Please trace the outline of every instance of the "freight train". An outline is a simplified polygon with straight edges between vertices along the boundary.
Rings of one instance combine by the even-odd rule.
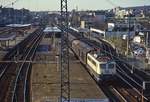
[[[98,81],[102,79],[108,79],[110,77],[115,76],[116,72],[116,62],[105,54],[102,50],[103,49],[95,48],[92,46],[88,45],[88,40],[81,36],[82,35],[77,35],[73,34],[73,31],[72,34],[69,33],[68,37],[70,45],[68,46],[70,46],[72,50],[82,63],[83,64],[84,64],[92,76],[94,76],[94,78]],[[80,33],[75,33],[78,34]]]

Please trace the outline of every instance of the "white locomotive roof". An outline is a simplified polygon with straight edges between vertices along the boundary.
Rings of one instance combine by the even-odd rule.
[[[96,52],[91,51],[93,52],[88,53],[97,60],[99,61],[106,62],[111,60],[111,58],[105,55],[100,55],[95,51]]]

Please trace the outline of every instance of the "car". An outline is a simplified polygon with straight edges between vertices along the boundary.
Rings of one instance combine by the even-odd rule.
[[[138,48],[138,49],[133,51],[134,53],[134,55],[139,56],[139,55],[143,55],[145,52],[143,48]]]

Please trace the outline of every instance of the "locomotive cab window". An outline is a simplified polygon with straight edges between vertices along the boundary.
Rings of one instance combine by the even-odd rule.
[[[106,68],[106,64],[100,64],[100,66],[103,70],[104,69]]]
[[[88,55],[87,59],[90,61],[91,61],[91,59]]]
[[[108,64],[108,68],[113,69],[115,67],[114,64]]]

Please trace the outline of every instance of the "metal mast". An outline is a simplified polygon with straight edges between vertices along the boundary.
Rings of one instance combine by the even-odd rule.
[[[69,71],[69,54],[68,39],[68,13],[67,0],[61,0],[61,28],[62,32],[61,37],[61,53],[60,58],[61,62],[60,60],[61,74],[61,102],[69,102],[70,100],[70,86]]]

